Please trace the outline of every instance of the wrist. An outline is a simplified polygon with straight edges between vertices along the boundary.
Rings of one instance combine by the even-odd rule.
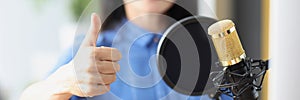
[[[67,100],[72,96],[71,89],[73,82],[74,84],[73,75],[74,73],[71,67],[70,68],[70,64],[67,64],[61,67],[45,80],[43,81],[42,82],[49,87],[49,91],[51,95],[51,100],[55,100],[59,99],[63,100]]]
[[[47,85],[48,89],[47,91],[48,93],[46,94],[50,94],[50,100],[59,100],[57,99],[64,100],[69,100],[67,99],[71,98],[72,94],[69,91],[68,87],[61,83],[48,80],[44,80],[46,81],[42,81],[43,86],[44,85]]]

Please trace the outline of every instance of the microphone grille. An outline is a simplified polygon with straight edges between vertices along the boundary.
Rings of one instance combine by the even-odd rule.
[[[241,43],[236,30],[235,28],[235,24],[230,20],[222,20],[210,26],[208,30],[208,34],[211,35],[213,43],[217,52],[218,56],[222,66],[230,66],[238,63],[243,60],[246,56],[246,55]]]
[[[225,31],[230,29],[231,28],[235,26],[235,25],[232,20],[230,20],[226,19],[226,20],[219,21],[211,25],[208,29],[208,34],[211,35],[219,34]]]

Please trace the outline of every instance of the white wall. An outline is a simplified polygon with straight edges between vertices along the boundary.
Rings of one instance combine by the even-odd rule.
[[[71,33],[61,33],[64,32],[68,32],[69,27],[73,26],[70,16],[68,2],[71,0],[44,0],[45,2],[40,5],[35,4],[34,1],[40,1],[38,0],[0,0],[0,54],[0,95],[4,96],[3,100],[17,100],[19,96],[23,89],[31,83],[41,79],[45,77],[47,72],[51,69],[56,61],[57,57],[62,50],[61,46],[65,46],[63,42],[58,40],[62,36],[68,37],[65,35]],[[69,40],[66,37],[65,41]],[[69,38],[73,40],[73,37]]]
[[[270,46],[271,44],[270,52],[271,60],[270,85],[269,91],[270,93],[270,100],[299,100],[300,80],[300,68],[299,64],[300,60],[300,34],[299,30],[300,24],[299,26],[300,20],[300,5],[299,7],[300,1],[298,0],[271,0],[271,6],[270,35]]]
[[[198,0],[199,9],[198,12],[199,15],[208,17],[213,18],[214,18],[218,19],[216,15],[216,0]]]

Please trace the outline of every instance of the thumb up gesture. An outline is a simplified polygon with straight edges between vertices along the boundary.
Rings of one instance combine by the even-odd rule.
[[[101,26],[100,18],[97,14],[93,13],[91,16],[91,24],[86,36],[78,51],[73,60],[69,63],[63,66],[50,76],[49,80],[60,82],[57,84],[63,84],[64,92],[66,93],[83,97],[90,97],[103,94],[110,90],[110,84],[116,80],[116,74],[120,69],[120,65],[116,62],[121,59],[121,53],[117,49],[108,47],[96,47],[96,43]]]

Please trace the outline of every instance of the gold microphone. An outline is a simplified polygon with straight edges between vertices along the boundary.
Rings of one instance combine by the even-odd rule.
[[[257,90],[252,86],[247,84],[251,84],[256,82],[252,78],[248,79],[247,77],[251,77],[251,75],[246,73],[249,71],[246,69],[251,67],[246,65],[247,62],[243,62],[241,61],[245,60],[246,56],[245,52],[242,46],[236,30],[235,25],[231,20],[222,20],[210,26],[208,30],[208,33],[211,37],[219,59],[222,66],[226,67],[226,70],[232,73],[236,73],[232,75],[227,73],[223,74],[226,75],[225,78],[224,83],[233,83],[237,85],[235,86],[229,90],[233,93],[237,93],[238,94],[234,94],[239,98],[233,97],[237,100],[245,100],[243,99],[252,100],[257,100],[259,96]],[[247,75],[245,76],[238,76],[240,75]],[[245,86],[251,86],[246,88],[245,87]]]
[[[235,25],[231,20],[223,20],[216,23],[215,23],[208,28],[208,33],[211,37],[215,48],[219,59],[222,66],[231,66],[243,61],[241,60],[246,58],[246,55],[239,38],[236,30]]]

